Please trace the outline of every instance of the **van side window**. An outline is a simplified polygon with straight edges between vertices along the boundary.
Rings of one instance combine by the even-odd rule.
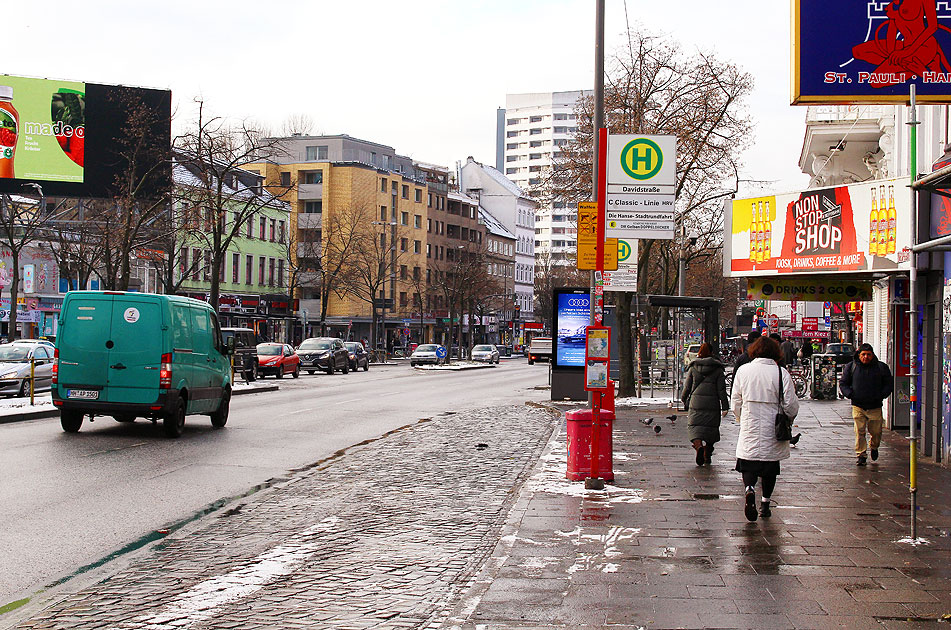
[[[191,335],[190,333],[189,308],[178,304],[172,304],[172,327],[173,333],[172,340],[174,349],[187,350],[192,349]]]
[[[211,338],[212,332],[210,320],[207,310],[196,308],[190,308],[191,316],[192,349],[196,352],[204,354],[208,354],[214,346]]]
[[[211,311],[210,315],[211,319],[212,329],[214,332],[214,345],[222,355],[224,352],[225,345],[222,338],[222,335],[218,320],[215,313]]]

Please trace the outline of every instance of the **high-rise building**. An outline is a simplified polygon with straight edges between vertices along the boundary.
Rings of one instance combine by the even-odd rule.
[[[577,90],[558,92],[507,94],[505,108],[497,110],[497,157],[496,169],[530,195],[533,188],[541,186],[553,163],[553,155],[573,137],[577,128],[575,108],[579,99],[592,95],[591,91]],[[577,205],[555,199],[550,205],[539,205],[535,225],[535,251],[540,255],[549,254],[556,260],[574,259],[577,243]]]

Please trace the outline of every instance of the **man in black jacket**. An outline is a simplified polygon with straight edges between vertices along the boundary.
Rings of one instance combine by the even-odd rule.
[[[872,461],[877,461],[883,426],[883,401],[893,392],[893,381],[891,372],[887,365],[876,358],[872,346],[866,343],[860,346],[853,361],[845,366],[840,381],[840,389],[843,395],[852,400],[852,414],[855,430],[855,450],[858,466],[866,466],[866,430],[871,437],[869,444]]]

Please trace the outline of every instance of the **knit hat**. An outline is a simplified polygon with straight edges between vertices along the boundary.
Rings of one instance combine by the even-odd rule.
[[[874,356],[874,351],[872,346],[868,343],[864,343],[859,346],[857,353],[862,353],[860,352],[866,351],[871,352]]]

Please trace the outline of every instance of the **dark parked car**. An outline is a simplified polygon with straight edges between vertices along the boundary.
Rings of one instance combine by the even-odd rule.
[[[299,378],[301,366],[299,357],[291,345],[278,343],[262,343],[257,346],[258,360],[258,372],[261,377],[267,374],[274,374],[277,378],[281,378],[286,374],[292,374],[294,378]]]
[[[233,336],[235,340],[234,351],[234,361],[235,371],[240,373],[246,381],[255,381],[258,375],[257,345],[259,341],[254,330],[247,328],[221,328],[223,347],[227,347],[229,338]]]
[[[318,369],[323,370],[328,374],[333,374],[335,370],[340,370],[346,375],[349,371],[349,353],[340,338],[318,337],[305,339],[297,349],[298,354],[301,360],[301,367],[310,374],[314,374]]]
[[[825,354],[833,355],[836,364],[839,365],[847,364],[853,360],[855,349],[850,344],[842,343],[830,343],[825,350]]]
[[[354,371],[355,371],[362,367],[364,371],[368,371],[369,363],[369,358],[368,354],[363,346],[361,342],[346,342],[344,344],[348,351],[349,355],[349,368]]]

